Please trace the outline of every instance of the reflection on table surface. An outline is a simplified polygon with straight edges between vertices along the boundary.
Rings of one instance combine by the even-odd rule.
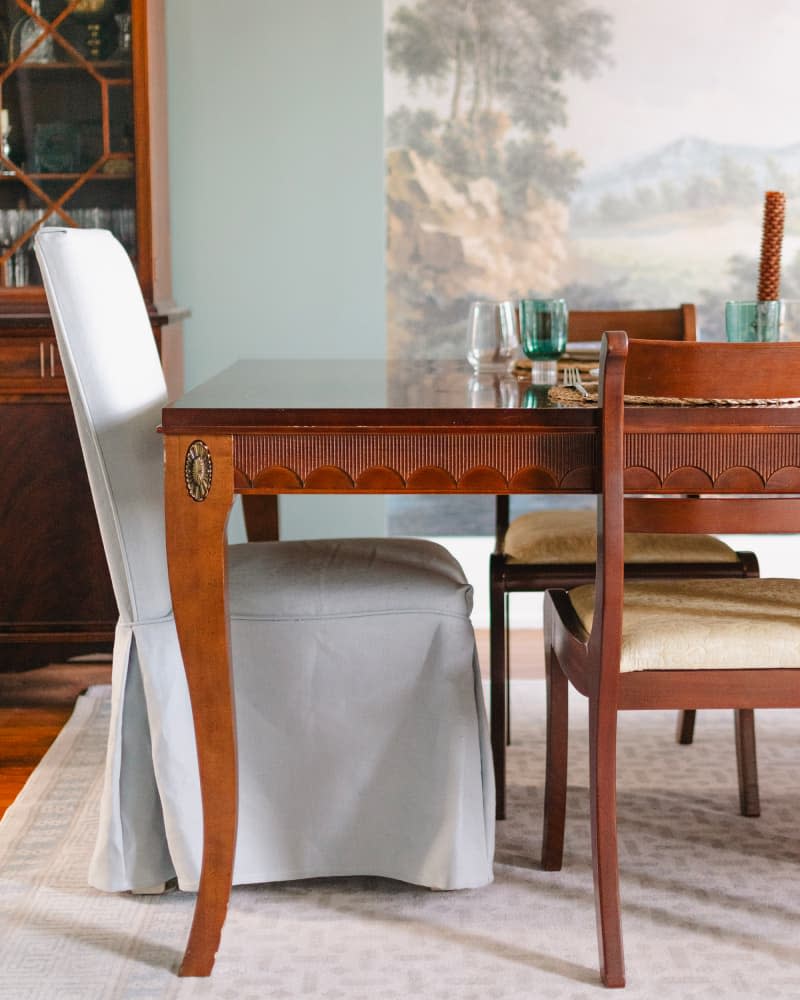
[[[561,409],[560,405],[549,400],[547,385],[532,385],[529,372],[512,372],[502,375],[474,373],[466,363],[456,360],[282,360],[249,359],[238,362],[188,393],[174,404],[174,410],[215,409],[281,411],[296,411],[306,409],[405,409],[414,410]]]

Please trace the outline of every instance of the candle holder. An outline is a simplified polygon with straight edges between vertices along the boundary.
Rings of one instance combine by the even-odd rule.
[[[114,13],[114,6],[115,0],[79,0],[71,14],[76,20],[86,24],[86,36],[84,47],[88,58],[93,61],[98,61],[107,57],[109,51],[111,38],[106,26],[110,21]]]
[[[780,299],[780,281],[781,253],[784,230],[785,206],[785,196],[783,192],[768,191],[765,195],[759,277],[757,297],[759,301],[773,301]]]

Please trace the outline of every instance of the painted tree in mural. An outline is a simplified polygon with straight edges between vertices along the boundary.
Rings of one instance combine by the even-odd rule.
[[[610,38],[610,18],[602,11],[579,0],[421,0],[417,5],[398,8],[386,36],[390,69],[405,74],[412,89],[420,81],[448,91],[449,115],[442,119],[432,111],[401,109],[392,116],[388,126],[399,143],[432,155],[451,171],[468,177],[491,176],[502,182],[514,206],[530,184],[549,195],[564,198],[572,188],[581,162],[570,152],[558,152],[548,138],[551,129],[566,122],[566,102],[561,87],[568,74],[591,77],[603,63]]]
[[[563,83],[569,75],[591,78],[606,61],[611,35],[611,18],[600,9],[580,0],[419,0],[397,8],[387,28],[386,47],[389,69],[405,79],[410,99],[388,117],[390,339],[395,312],[399,315],[397,337],[413,340],[411,328],[438,323],[444,340],[454,340],[466,299],[481,294],[505,295],[548,290],[556,279],[535,262],[535,245],[549,244],[550,260],[556,259],[566,228],[565,204],[576,183],[582,161],[571,151],[558,149],[550,134],[568,118]],[[460,197],[468,199],[463,212],[445,217],[447,205],[454,206]],[[469,218],[476,211],[481,217],[479,230],[469,231]],[[424,197],[414,199],[421,185]],[[449,335],[448,320],[455,326]]]

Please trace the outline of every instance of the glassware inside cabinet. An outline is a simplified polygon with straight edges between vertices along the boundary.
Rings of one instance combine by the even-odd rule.
[[[131,38],[133,12],[129,0],[0,0],[0,289],[21,289],[41,283],[31,252],[31,239],[40,225],[93,226],[112,229],[135,260],[137,251],[136,196]]]
[[[55,59],[53,35],[47,32],[42,17],[41,0],[30,0],[31,15],[24,14],[16,22],[10,35],[9,46],[9,59],[17,59],[23,56],[28,63],[52,63]]]

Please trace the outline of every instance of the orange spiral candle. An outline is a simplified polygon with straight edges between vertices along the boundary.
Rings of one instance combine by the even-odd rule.
[[[770,301],[780,299],[780,264],[785,212],[785,196],[783,192],[769,190],[765,195],[759,279],[757,301]]]

